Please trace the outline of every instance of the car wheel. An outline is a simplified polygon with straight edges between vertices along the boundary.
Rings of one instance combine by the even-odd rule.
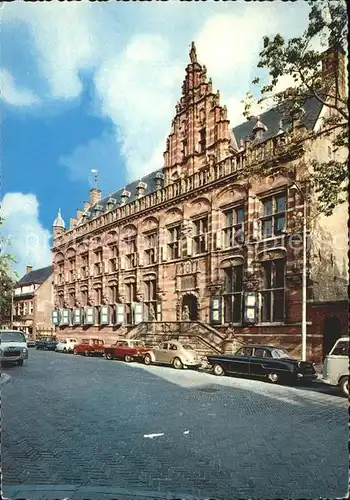
[[[24,362],[23,358],[22,360],[21,358],[20,361],[19,359],[17,363],[18,365],[19,366],[23,366]]]
[[[89,351],[85,350],[84,352],[84,356],[88,357],[89,355]]]
[[[36,346],[36,350],[39,350],[39,346]]]
[[[65,347],[63,350],[64,355],[65,354],[67,353],[67,349]]]
[[[152,359],[150,355],[148,354],[146,354],[144,359],[144,363],[147,365],[151,365],[152,363]]]
[[[267,375],[267,379],[272,383],[278,383],[280,379],[280,375],[279,374],[275,372],[272,372]]]
[[[129,355],[125,355],[124,357],[124,361],[128,363],[130,363],[132,361],[132,357]]]
[[[348,397],[349,395],[349,382],[348,378],[343,378],[340,382],[340,388],[344,396]]]
[[[225,373],[223,366],[219,364],[214,364],[213,369],[213,371],[214,375],[218,376],[222,376],[226,374]]]
[[[48,350],[47,346],[44,346],[43,350],[46,351]]]
[[[78,353],[78,352],[75,348],[73,351],[74,356],[75,355],[79,354]]]
[[[172,362],[174,368],[177,369],[181,369],[183,368],[183,364],[181,360],[177,357],[175,359],[174,357],[173,364]]]
[[[113,359],[111,354],[110,353],[106,353],[105,356],[107,360],[112,360]]]

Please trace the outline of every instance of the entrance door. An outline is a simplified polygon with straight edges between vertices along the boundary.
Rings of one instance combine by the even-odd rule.
[[[339,318],[335,316],[331,316],[325,320],[323,327],[323,360],[327,355],[338,339],[341,335],[341,324]]]
[[[189,320],[192,321],[197,321],[198,319],[198,302],[196,296],[192,294],[188,294],[183,297],[182,306],[182,314],[187,311],[189,316]]]

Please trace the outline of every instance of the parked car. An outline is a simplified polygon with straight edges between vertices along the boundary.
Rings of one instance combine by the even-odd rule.
[[[0,363],[7,362],[16,364],[20,366],[24,365],[24,360],[28,359],[28,352],[26,340],[25,336],[22,332],[18,331],[8,330],[0,330]]]
[[[54,351],[55,350],[58,343],[57,339],[53,337],[44,337],[36,340],[36,349],[39,350],[46,350],[44,351],[50,350]]]
[[[104,341],[99,339],[92,338],[90,339],[84,339],[80,342],[76,344],[72,352],[76,355],[81,354],[79,355],[91,356],[95,355],[102,356],[104,355]]]
[[[112,345],[108,347],[105,347],[105,355],[106,359],[110,360],[115,359],[122,359],[127,362],[130,362],[134,360],[138,361],[143,360],[146,352],[149,352],[149,348],[146,348],[144,343],[142,341],[125,339],[117,341]]]
[[[294,358],[286,349],[272,346],[256,345],[249,345],[241,347],[234,355],[210,355],[207,358],[214,374],[218,376],[228,374],[242,375],[265,378],[273,383],[293,381],[310,380],[316,379],[317,377],[314,363],[300,361]]]
[[[37,346],[36,345],[36,340],[27,338],[27,346],[28,348],[33,347]]]
[[[344,395],[347,397],[349,396],[349,337],[341,337],[336,342],[331,350],[324,360],[323,371],[321,380],[325,383],[339,387]]]
[[[72,338],[65,338],[67,339],[60,340],[57,345],[56,348],[56,352],[71,353],[75,350],[74,349],[75,345],[79,342],[76,339]]]
[[[170,341],[161,343],[158,347],[148,351],[145,355],[144,360],[145,364],[149,365],[153,363],[168,364],[177,369],[181,369],[185,367],[192,367],[197,368],[202,365],[202,360],[191,346],[186,344],[182,345],[179,341]]]

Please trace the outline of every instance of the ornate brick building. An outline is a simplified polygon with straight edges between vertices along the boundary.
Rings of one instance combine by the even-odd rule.
[[[321,135],[310,140],[310,131],[320,130],[324,107],[314,98],[306,99],[303,111],[286,115],[280,110],[272,109],[232,129],[229,124],[226,107],[221,104],[219,91],[215,92],[205,67],[198,62],[195,47],[193,43],[181,95],[167,140],[163,167],[103,198],[97,187],[90,190],[90,198],[71,220],[67,231],[60,212],[54,224],[53,266],[54,272],[55,310],[53,320],[62,335],[98,336],[109,341],[123,335],[151,337],[154,341],[165,334],[186,338],[208,350],[221,351],[231,350],[233,340],[281,344],[296,351],[300,349],[302,255],[300,215],[306,199],[308,217],[312,210],[313,192],[304,180],[312,157],[323,159],[330,155],[328,139]],[[322,324],[315,329],[313,319],[320,308],[331,318],[334,302],[338,304],[338,335],[346,332],[346,303],[339,307],[339,300],[346,298],[347,254],[346,228],[347,206],[338,207],[332,217],[318,217],[309,223],[308,248],[308,356],[317,360],[321,357],[323,338]],[[251,166],[258,163],[269,168],[269,174],[261,178],[245,176]],[[290,188],[296,182],[301,191]],[[278,173],[272,170],[278,164]]]

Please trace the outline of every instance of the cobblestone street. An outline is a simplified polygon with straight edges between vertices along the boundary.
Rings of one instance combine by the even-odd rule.
[[[172,368],[134,364],[31,350],[28,362],[22,367],[5,367],[4,372],[11,377],[1,388],[2,404],[2,468],[4,493],[11,498],[51,499],[58,498],[101,500],[123,498],[271,498],[329,498],[344,497],[347,491],[348,451],[348,425],[347,401],[334,390],[316,383],[313,388],[274,386],[262,381],[215,376],[190,370],[177,371]],[[46,492],[36,493],[39,484],[46,488]]]

